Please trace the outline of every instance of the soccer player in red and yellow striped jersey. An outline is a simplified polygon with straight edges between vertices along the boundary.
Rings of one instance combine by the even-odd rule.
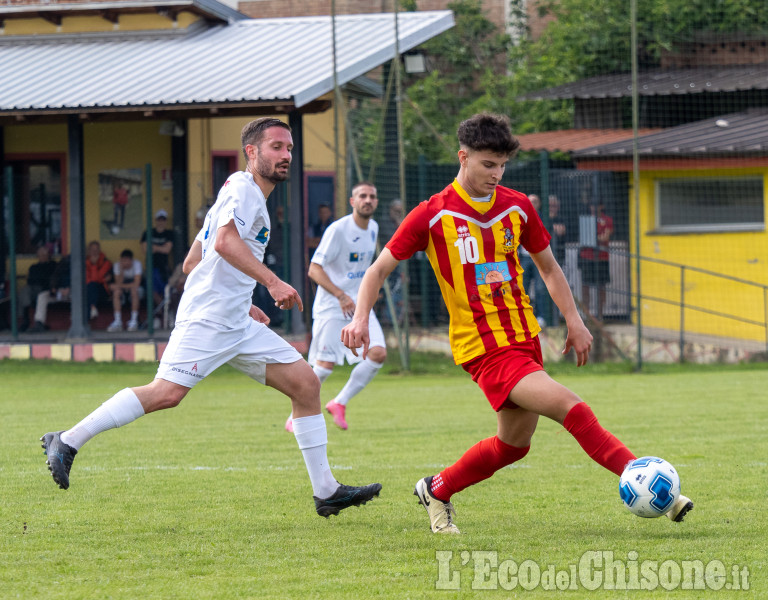
[[[592,459],[618,476],[636,455],[600,424],[591,409],[577,395],[549,377],[544,370],[538,335],[540,328],[522,284],[522,270],[517,251],[519,245],[528,250],[550,294],[565,319],[568,330],[563,354],[573,349],[579,366],[586,364],[593,339],[579,315],[567,281],[550,248],[550,237],[526,195],[499,185],[506,164],[520,145],[511,133],[506,117],[480,113],[461,123],[458,132],[460,169],[455,181],[410,212],[362,280],[353,321],[342,330],[342,340],[350,349],[362,348],[364,358],[369,344],[367,319],[382,283],[398,264],[418,251],[426,251],[450,315],[449,337],[454,358],[480,386],[497,414],[497,434],[474,445],[453,465],[416,483],[415,493],[429,514],[431,527],[434,533],[457,533],[450,496],[493,475],[498,470],[526,456],[540,414],[563,424]],[[687,497],[681,496],[667,515],[677,522],[694,506]]]

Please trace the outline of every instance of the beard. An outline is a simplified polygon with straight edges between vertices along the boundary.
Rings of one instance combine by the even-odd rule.
[[[371,218],[375,212],[375,210],[372,205],[368,205],[364,206],[360,206],[356,207],[356,211],[361,217],[366,218]]]
[[[290,163],[286,161],[275,164],[271,164],[259,154],[257,159],[256,170],[259,175],[268,181],[275,184],[287,180],[289,177],[289,171]],[[279,171],[276,169],[283,166],[287,167],[285,172]]]

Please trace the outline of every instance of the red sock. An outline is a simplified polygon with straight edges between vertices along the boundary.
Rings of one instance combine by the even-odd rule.
[[[590,407],[584,402],[580,402],[569,411],[563,422],[565,429],[570,432],[589,456],[596,462],[617,475],[621,475],[627,463],[636,458],[634,454],[619,440],[612,434],[601,426]]]
[[[446,503],[453,494],[492,476],[496,471],[523,458],[528,452],[530,447],[519,448],[504,443],[496,435],[479,442],[466,451],[462,457],[453,465],[445,469],[433,478],[430,490],[433,496]]]

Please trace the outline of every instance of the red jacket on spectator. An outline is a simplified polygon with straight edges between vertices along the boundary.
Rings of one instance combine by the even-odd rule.
[[[111,274],[112,268],[112,264],[106,257],[102,251],[99,255],[97,262],[93,262],[88,258],[86,258],[86,284],[93,282],[101,283],[108,292],[107,277]]]

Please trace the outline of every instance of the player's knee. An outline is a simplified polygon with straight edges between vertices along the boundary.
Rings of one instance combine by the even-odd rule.
[[[385,363],[387,356],[386,348],[379,346],[374,346],[369,349],[367,356],[371,361],[378,363]]]
[[[293,401],[308,408],[312,405],[316,404],[319,400],[321,382],[311,369],[307,369],[298,377],[293,382],[293,388],[289,394]]]

